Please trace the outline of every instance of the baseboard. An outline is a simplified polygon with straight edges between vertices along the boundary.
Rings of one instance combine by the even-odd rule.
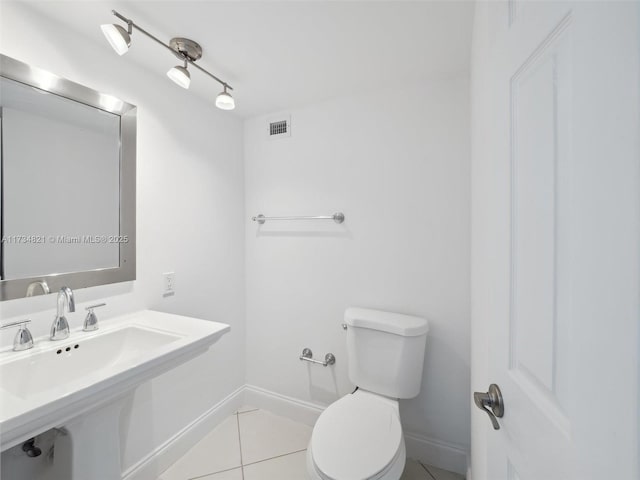
[[[467,471],[467,451],[464,447],[430,438],[420,434],[411,432],[405,432],[405,440],[408,457],[437,467],[464,475]],[[245,385],[245,403],[254,406],[308,425],[313,426],[325,407],[309,402],[290,397],[258,387],[250,385]]]
[[[463,475],[467,474],[467,459],[468,451],[463,447],[459,445],[446,442],[431,438],[418,433],[405,431],[405,441],[407,449],[407,456],[412,459]]]
[[[215,427],[245,404],[244,395],[245,387],[242,386],[215,405],[184,428],[125,471],[122,475],[123,480],[157,480],[160,474],[185,454]]]
[[[252,385],[245,385],[244,397],[246,404],[269,411],[273,413],[310,426],[313,426],[325,407],[320,405],[290,397]]]

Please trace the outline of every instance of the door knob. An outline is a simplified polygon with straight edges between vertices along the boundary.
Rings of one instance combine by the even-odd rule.
[[[491,384],[488,392],[475,392],[473,395],[475,405],[488,414],[494,429],[499,431],[500,427],[497,418],[502,418],[504,415],[504,404],[500,389],[497,384]]]

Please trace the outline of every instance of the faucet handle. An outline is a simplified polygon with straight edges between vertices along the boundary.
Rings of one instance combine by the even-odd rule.
[[[98,319],[96,315],[93,310],[93,309],[101,307],[106,305],[106,303],[101,303],[86,307],[85,309],[88,312],[83,325],[83,331],[93,331],[98,329]]]
[[[2,325],[0,325],[0,329],[5,329],[20,325],[24,325],[32,322],[31,321],[30,319],[24,319],[26,320],[17,321]]]
[[[25,319],[25,320],[13,322],[6,324],[0,326],[2,330],[13,327],[19,326],[18,332],[14,338],[13,347],[13,351],[21,351],[29,349],[33,347],[34,343],[32,335],[26,326],[28,323],[32,323],[30,319]]]
[[[91,311],[95,308],[100,308],[98,307],[106,306],[106,303],[100,303],[98,304],[92,305],[85,308],[85,310],[90,311]]]

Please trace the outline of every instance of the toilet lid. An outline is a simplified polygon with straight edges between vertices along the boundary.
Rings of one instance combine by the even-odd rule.
[[[396,408],[385,401],[364,393],[347,395],[331,405],[322,413],[313,429],[311,445],[315,465],[326,477],[336,480],[348,479],[359,480],[369,479],[381,472],[393,461],[400,447],[402,439],[402,429]]]

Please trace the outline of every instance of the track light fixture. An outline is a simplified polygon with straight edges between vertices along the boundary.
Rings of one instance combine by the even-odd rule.
[[[235,102],[228,90],[234,90],[231,86],[195,63],[202,57],[202,48],[196,41],[180,37],[171,39],[168,45],[163,42],[130,20],[112,9],[112,14],[127,24],[127,30],[118,24],[111,24],[101,25],[102,31],[110,44],[119,55],[126,54],[131,44],[131,35],[134,28],[141,33],[150,38],[170,51],[185,63],[171,68],[166,75],[177,84],[185,89],[189,88],[191,77],[187,68],[189,64],[215,80],[223,86],[223,90],[216,98],[215,102],[217,107],[224,110],[231,110],[235,108]]]

